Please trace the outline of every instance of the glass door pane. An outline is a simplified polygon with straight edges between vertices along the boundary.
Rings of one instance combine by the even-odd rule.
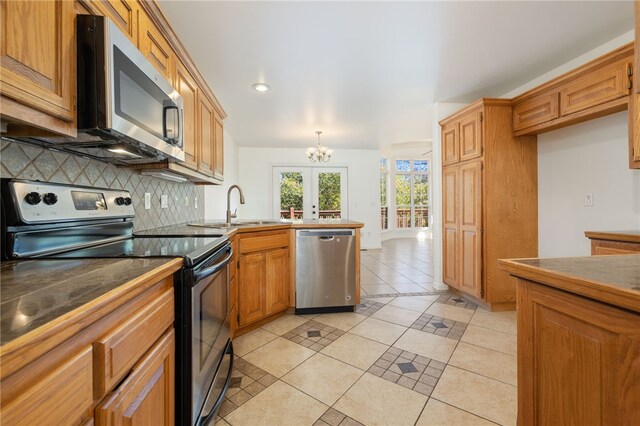
[[[414,175],[414,217],[413,226],[418,227],[428,227],[428,182],[427,175]]]
[[[336,219],[347,218],[346,172],[346,168],[314,168],[313,171],[313,192],[314,196],[312,202],[313,216],[318,219]]]
[[[304,167],[273,167],[273,218],[286,219],[306,219],[311,218],[311,187],[310,168]]]
[[[396,174],[396,210],[397,222],[396,224],[397,228],[409,228],[411,225],[411,175],[407,174]]]

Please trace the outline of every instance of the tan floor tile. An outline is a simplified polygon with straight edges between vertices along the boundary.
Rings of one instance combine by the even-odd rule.
[[[401,308],[395,306],[387,305],[382,308],[373,314],[372,317],[379,319],[408,327],[419,317],[421,313]]]
[[[431,397],[503,425],[515,425],[517,416],[517,388],[513,386],[492,379],[451,366],[447,366]]]
[[[398,297],[394,300],[388,303],[389,305],[403,308],[411,310],[422,313],[434,302],[423,299],[419,299],[414,296],[410,296],[408,297]]]
[[[309,349],[285,339],[278,337],[278,338],[255,350],[244,357],[247,361],[277,377],[281,377],[307,359],[315,354],[314,350]]]
[[[351,312],[344,312],[338,313],[321,314],[313,320],[344,331],[348,331],[356,325],[366,319],[366,316]]]
[[[418,417],[428,397],[367,373],[334,405],[335,409],[366,425],[413,425]]]
[[[254,350],[275,339],[279,336],[263,329],[257,329],[232,340],[233,341],[234,353],[239,356],[243,356]]]
[[[323,404],[285,383],[278,381],[268,388],[226,416],[225,420],[232,425],[263,425],[267,426],[278,425],[311,425],[329,408]]]
[[[389,285],[394,288],[394,289],[400,293],[407,293],[424,292],[425,288],[417,284],[413,283],[390,283]]]
[[[458,342],[454,340],[418,330],[408,329],[399,340],[395,342],[393,346],[416,354],[442,362],[447,363]]]
[[[431,398],[427,403],[421,415],[415,426],[489,426],[494,425],[494,423],[454,407]]]
[[[474,313],[473,310],[457,307],[436,302],[431,305],[426,311],[428,314],[446,318],[456,321],[467,323],[470,321]]]
[[[393,288],[386,284],[371,285],[367,285],[363,284],[361,288],[369,294],[369,295],[386,294],[392,294],[397,293],[397,291],[393,289]]]
[[[263,326],[262,328],[273,333],[278,335],[282,335],[299,326],[308,321],[308,318],[304,318],[300,316],[292,315],[285,315]]]
[[[516,335],[502,332],[469,324],[461,340],[461,341],[491,349],[504,353],[515,356],[517,355],[517,339]]]
[[[383,285],[387,283],[381,278],[374,275],[375,276],[367,277],[362,277],[361,275],[361,286],[364,286]]]
[[[338,339],[323,349],[321,353],[337,359],[362,370],[366,370],[387,350],[389,346],[350,333],[346,333]]]
[[[489,349],[462,342],[460,341],[449,361],[449,364],[454,366],[486,376],[512,385],[517,387],[517,361],[516,356],[509,355]]]
[[[517,334],[516,311],[500,312],[490,312],[484,309],[478,308],[475,313],[470,323],[479,326],[510,334]]]
[[[371,298],[371,300],[376,302],[386,304],[390,302],[396,298],[393,297],[378,297],[374,298]]]
[[[406,331],[406,327],[373,318],[368,318],[349,331],[352,333],[384,344],[391,345]]]
[[[331,406],[362,376],[363,372],[356,368],[319,353],[310,358],[290,372],[283,376],[282,380],[322,402]]]

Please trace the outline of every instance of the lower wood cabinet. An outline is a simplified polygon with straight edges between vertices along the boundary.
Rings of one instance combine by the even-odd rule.
[[[119,424],[138,425],[170,426],[174,425],[175,359],[175,338],[173,329],[170,329],[147,353],[133,368],[128,377],[95,410],[95,425],[115,425]]]
[[[111,301],[100,310],[101,316],[77,314],[79,319],[69,318],[66,326],[60,329],[61,336],[52,333],[28,344],[30,363],[14,359],[1,352],[3,363],[0,401],[2,425],[71,425],[86,424],[109,425],[174,425],[175,387],[175,356],[173,279],[169,276],[155,276],[147,282],[137,283],[145,290],[132,299],[123,293],[121,302]],[[59,343],[48,350],[41,349],[38,345],[47,345],[52,339]],[[75,330],[75,334],[68,334],[67,330]]]
[[[585,236],[591,240],[591,255],[608,255],[631,254],[636,254],[640,253],[640,231],[630,231],[626,232],[622,231],[611,232],[595,231],[586,231]]]
[[[243,327],[254,323],[285,310],[289,307],[290,279],[290,263],[289,230],[248,233],[239,236],[239,267],[237,272],[238,282],[237,302],[238,314],[238,326]]]
[[[640,425],[640,314],[629,311],[524,279],[518,279],[518,425]]]

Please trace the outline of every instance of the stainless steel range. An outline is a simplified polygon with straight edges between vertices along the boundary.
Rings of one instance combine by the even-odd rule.
[[[228,312],[229,299],[227,265],[233,253],[227,237],[222,235],[134,235],[131,219],[134,215],[131,195],[126,191],[17,180],[2,179],[0,188],[2,197],[2,259],[48,259],[144,257],[183,257],[184,267],[174,275],[176,307],[176,424],[203,425],[212,423],[229,384],[233,365],[233,348],[230,338]]]

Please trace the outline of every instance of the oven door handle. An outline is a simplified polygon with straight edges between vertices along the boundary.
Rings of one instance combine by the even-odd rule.
[[[209,267],[205,269],[198,271],[194,271],[195,282],[198,282],[217,272],[225,266],[226,266],[233,255],[233,252],[231,246],[228,246],[229,253],[224,259]]]
[[[233,345],[230,341],[224,355],[230,355],[229,368],[223,387],[222,398],[220,398],[213,403],[210,399],[217,396],[212,394],[214,384],[212,383],[204,403],[202,407],[206,408],[210,403],[210,407],[207,411],[207,413],[202,413],[195,426],[207,426],[213,423],[214,417],[223,401],[225,393],[229,386],[232,376],[233,371],[234,355]]]

